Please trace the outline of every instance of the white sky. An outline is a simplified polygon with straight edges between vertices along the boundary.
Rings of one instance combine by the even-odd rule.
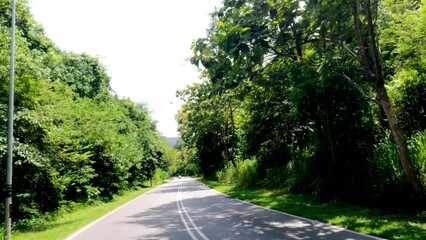
[[[176,90],[182,89],[188,84],[199,81],[197,68],[185,60],[192,55],[190,47],[192,40],[205,36],[210,22],[209,13],[213,12],[215,6],[219,7],[221,0],[77,0],[28,0],[34,19],[43,26],[48,36],[63,50],[71,51],[79,53],[85,52],[93,56],[98,56],[106,67],[111,78],[111,85],[114,91],[121,97],[130,97],[133,101],[147,103],[154,120],[158,121],[157,128],[164,136],[171,137],[178,135],[175,116],[182,103],[176,96]]]

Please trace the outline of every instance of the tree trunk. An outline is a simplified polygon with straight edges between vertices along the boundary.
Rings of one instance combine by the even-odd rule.
[[[387,94],[384,85],[383,87],[376,89],[377,97],[380,102],[388,120],[389,126],[390,127],[393,139],[395,142],[398,149],[398,153],[400,161],[408,180],[416,191],[422,191],[422,186],[418,177],[415,171],[411,162],[410,155],[405,137],[397,118],[389,99]]]
[[[235,168],[237,167],[235,161],[234,151],[235,145],[235,138],[236,140],[235,133],[235,123],[234,118],[233,109],[230,102],[228,102],[228,106],[230,111],[231,129],[231,147],[232,151],[230,153],[230,159],[232,163]]]
[[[360,57],[360,63],[363,68],[365,77],[376,93],[376,97],[380,106],[384,111],[388,121],[392,136],[396,144],[400,161],[407,179],[416,191],[422,192],[423,188],[419,178],[414,169],[411,161],[405,137],[387,93],[385,86],[379,50],[375,34],[375,28],[372,17],[370,0],[364,0],[364,10],[365,12],[368,30],[368,42],[364,39],[360,18],[360,0],[354,0],[353,10],[354,18],[354,22],[356,33],[358,40],[358,50]],[[370,51],[371,57],[373,59],[369,59],[367,52]]]
[[[413,168],[409,153],[409,152],[405,137],[396,115],[391,104],[385,88],[386,87],[382,86],[376,89],[377,97],[381,104],[381,106],[384,111],[388,121],[389,126],[391,130],[392,135],[397,147],[399,158],[407,179],[417,192],[422,192],[422,186],[414,168]]]

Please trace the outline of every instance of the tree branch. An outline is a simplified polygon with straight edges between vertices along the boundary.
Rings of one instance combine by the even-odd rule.
[[[337,73],[345,78],[351,85],[352,85],[368,100],[372,101],[377,104],[377,105],[382,106],[381,102],[374,98],[372,98],[367,94],[366,94],[364,90],[349,77],[346,74],[342,73]]]
[[[360,60],[359,56],[345,45],[342,43],[335,40],[329,38],[325,38],[325,40],[331,42],[342,46],[351,56],[357,60]]]

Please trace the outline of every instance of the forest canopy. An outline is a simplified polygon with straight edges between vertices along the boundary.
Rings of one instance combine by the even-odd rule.
[[[178,93],[185,103],[178,115],[179,129],[188,160],[201,175],[245,186],[258,185],[283,188],[290,192],[314,194],[318,200],[340,199],[393,207],[424,207],[426,174],[426,1],[404,0],[399,1],[339,0],[335,1],[317,0],[307,1],[285,0],[224,0],[223,5],[211,14],[211,25],[205,37],[193,41],[191,62],[198,67],[204,81],[186,88]]]
[[[33,218],[47,212],[53,212],[72,202],[87,202],[112,199],[113,195],[125,189],[140,185],[143,181],[152,179],[158,170],[167,170],[170,161],[167,161],[167,142],[157,130],[146,105],[119,98],[110,87],[110,78],[105,68],[98,58],[85,54],[62,51],[47,37],[43,29],[32,17],[26,0],[17,1],[16,30],[15,75],[15,116],[13,168],[13,220]],[[0,172],[0,178],[5,180],[7,121],[7,116],[9,89],[9,65],[10,47],[11,1],[0,1],[0,154],[2,165]]]

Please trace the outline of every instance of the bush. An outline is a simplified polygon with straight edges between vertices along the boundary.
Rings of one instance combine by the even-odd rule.
[[[153,183],[164,183],[164,181],[168,179],[170,177],[168,172],[163,170],[164,169],[156,168],[152,180]]]
[[[414,191],[410,185],[409,185],[399,159],[396,146],[389,134],[388,133],[386,138],[376,146],[374,157],[371,163],[371,174],[374,179],[372,189],[374,193],[374,200],[379,203],[383,203],[384,202],[390,206],[403,206],[403,205],[415,208],[421,199]],[[411,157],[415,170],[420,176],[423,186],[426,186],[426,130],[423,132],[418,132],[412,135],[407,141]]]
[[[256,159],[252,158],[252,159],[241,160],[237,160],[235,167],[230,161],[226,164],[225,168],[217,172],[216,175],[217,178],[220,183],[231,184],[235,184],[242,187],[254,186],[259,183],[259,177],[257,173],[257,163]]]
[[[375,186],[376,190],[383,191],[383,188],[387,186],[396,184],[400,185],[404,180],[404,175],[403,170],[400,163],[399,158],[395,144],[392,139],[388,132],[387,135],[381,142],[377,144],[374,152],[374,156],[373,160],[371,164],[372,175],[375,180]]]
[[[377,174],[376,178],[377,176],[381,181],[377,182],[385,185],[398,182],[405,181],[405,177],[399,158],[395,144],[391,138],[388,133],[388,135],[385,140],[379,143],[376,147],[374,157],[372,164],[374,170],[373,174]],[[416,132],[407,140],[411,158],[416,171],[421,177],[424,185],[426,182],[426,130],[422,132]]]
[[[266,177],[263,181],[262,179],[262,184],[264,187],[273,188],[277,188],[286,187],[291,181],[289,174],[291,170],[291,167],[293,162],[289,162],[286,167],[282,167],[270,168],[266,170]]]
[[[426,130],[422,131],[424,132],[417,132],[412,135],[408,142],[409,147],[412,160],[415,168],[419,174],[424,187],[426,187]]]

